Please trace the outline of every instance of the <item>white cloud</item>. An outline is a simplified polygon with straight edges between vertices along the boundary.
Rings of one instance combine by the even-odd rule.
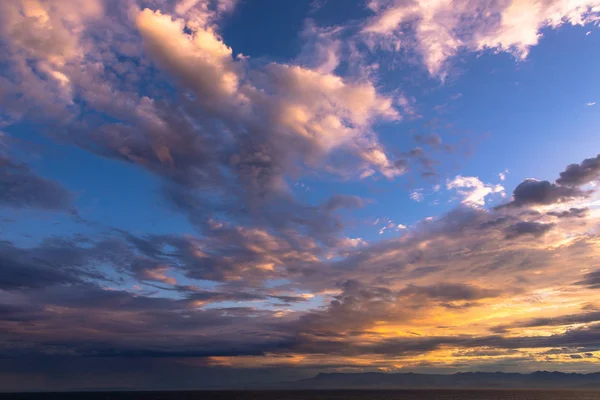
[[[424,196],[422,192],[422,189],[416,189],[416,190],[410,193],[409,196],[413,201],[420,202],[424,200]]]
[[[504,187],[498,183],[497,185],[485,184],[476,177],[465,177],[458,175],[452,180],[447,180],[446,187],[449,189],[457,189],[458,193],[463,197],[462,203],[470,206],[477,207],[484,206],[488,195],[496,193],[504,194]]]
[[[345,237],[341,242],[340,246],[343,247],[355,248],[367,245],[368,243],[364,239],[360,238],[355,238]]]
[[[371,0],[369,6],[377,14],[363,27],[363,33],[371,40],[377,40],[387,45],[389,49],[397,50],[402,46],[416,42],[416,48],[422,56],[429,73],[443,78],[446,72],[445,62],[463,48],[473,51],[489,50],[509,52],[519,59],[524,59],[527,55],[530,47],[536,45],[542,35],[541,30],[546,27],[556,28],[564,24],[583,25],[597,20],[600,9],[600,0],[550,0],[546,1],[518,0],[483,2],[474,2],[466,0],[409,1],[403,0],[394,0],[386,2]]]
[[[407,226],[395,222],[389,218],[378,218],[372,225],[380,225],[380,228],[378,230],[379,235],[381,235],[387,231],[399,232],[407,229]]]
[[[589,102],[585,104],[587,105],[585,106],[593,106],[597,103],[595,102]]]

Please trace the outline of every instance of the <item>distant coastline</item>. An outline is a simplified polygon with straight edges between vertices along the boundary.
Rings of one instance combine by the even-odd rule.
[[[321,373],[312,378],[281,385],[282,388],[299,389],[435,389],[600,389],[600,372],[585,374],[541,371],[530,373],[478,372],[471,372],[447,374],[387,373],[372,372],[368,373]]]
[[[29,399],[42,398],[38,395],[66,394],[70,396],[80,393],[86,393],[86,398],[95,400],[96,396],[110,391],[111,395],[121,393],[152,393],[167,392],[192,393],[197,391],[208,392],[247,392],[330,391],[385,391],[432,391],[457,390],[474,391],[549,390],[565,390],[598,391],[600,400],[600,372],[590,373],[574,373],[537,371],[530,373],[481,372],[462,372],[451,374],[391,373],[377,372],[353,373],[320,373],[311,378],[293,381],[271,383],[257,382],[253,384],[234,382],[208,384],[204,383],[192,384],[185,387],[156,387],[152,388],[118,387],[74,387],[66,390],[0,391],[0,400],[6,395],[20,395],[12,398]],[[110,399],[122,398],[118,396]]]

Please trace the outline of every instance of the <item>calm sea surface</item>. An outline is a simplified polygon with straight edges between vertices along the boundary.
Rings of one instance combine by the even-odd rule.
[[[96,400],[342,400],[346,399],[357,400],[500,400],[600,400],[600,390],[457,390],[383,390],[379,391],[244,391],[228,392],[224,391],[216,392],[199,391],[193,392],[121,392],[101,393],[97,392],[73,393],[0,394],[0,399],[45,400],[73,400],[77,399]]]

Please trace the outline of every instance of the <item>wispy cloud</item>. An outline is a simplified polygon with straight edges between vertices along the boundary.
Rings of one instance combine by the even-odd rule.
[[[407,45],[414,46],[421,55],[423,62],[430,74],[444,78],[447,72],[447,62],[462,49],[478,52],[488,49],[509,52],[519,59],[526,58],[531,47],[537,45],[542,36],[540,32],[545,27],[556,28],[563,24],[584,25],[595,21],[598,14],[589,11],[596,9],[599,5],[598,0],[587,0],[582,2],[567,0],[552,0],[543,4],[533,1],[521,1],[517,0],[494,4],[482,3],[475,6],[469,1],[441,1],[433,3],[419,2],[408,2],[397,0],[386,2],[371,0],[368,7],[376,14],[365,24],[362,31],[368,41],[375,41],[390,49],[398,49]],[[415,35],[411,40],[406,40],[407,33]],[[464,20],[473,21],[467,26],[463,25]],[[417,26],[414,30],[407,29],[412,25]]]

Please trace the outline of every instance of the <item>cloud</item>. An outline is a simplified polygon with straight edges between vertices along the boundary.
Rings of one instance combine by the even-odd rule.
[[[41,114],[60,119],[68,118],[68,107],[72,104],[73,94],[73,83],[69,71],[71,66],[83,58],[85,53],[84,27],[98,20],[104,14],[103,4],[99,1],[70,0],[61,2],[16,0],[11,2],[3,2],[0,6],[0,34],[7,63],[3,76],[0,103],[6,108],[0,115],[11,121],[19,119],[30,110],[37,108],[42,110]]]
[[[81,268],[87,261],[81,249],[71,248],[68,242],[50,240],[37,247],[26,249],[17,247],[9,242],[0,242],[0,259],[2,266],[0,273],[0,286],[3,290],[37,288],[59,284],[74,284],[82,282],[86,278],[99,276],[91,270]]]
[[[423,189],[417,189],[411,192],[410,192],[409,196],[413,201],[420,202],[424,200],[424,195],[422,192]]]
[[[323,208],[329,211],[333,211],[340,208],[345,208],[349,209],[362,207],[364,205],[364,201],[359,197],[355,196],[335,195],[323,204]]]
[[[510,226],[505,230],[507,240],[508,239],[513,239],[525,235],[531,235],[537,237],[543,235],[553,228],[554,224],[547,224],[536,222],[527,222],[523,221]]]
[[[538,327],[559,326],[590,323],[600,321],[600,312],[587,312],[583,313],[573,314],[547,318],[537,318],[529,320],[515,322],[508,326],[501,326],[493,328],[494,331],[502,332],[508,329],[529,328]]]
[[[509,52],[519,59],[526,58],[531,47],[537,45],[541,37],[543,28],[557,28],[564,24],[583,25],[597,21],[599,3],[594,0],[579,1],[563,0],[555,0],[543,2],[512,0],[514,1],[474,4],[468,1],[441,1],[433,3],[396,0],[383,2],[371,0],[368,7],[376,14],[364,25],[362,31],[367,39],[382,42],[396,51],[408,47],[415,50],[421,55],[424,64],[430,74],[443,77],[448,70],[447,61],[464,49],[476,52],[487,50]]]
[[[577,282],[578,285],[584,285],[592,289],[596,289],[600,288],[600,270],[596,270],[598,271],[591,272],[584,275],[583,280]]]
[[[13,280],[5,279],[0,324],[9,337],[17,338],[25,347],[1,349],[3,355],[22,356],[57,354],[112,357],[124,360],[163,358],[227,359],[233,366],[247,357],[268,357],[269,352],[292,357],[340,357],[346,365],[353,365],[355,357],[371,360],[374,354],[384,358],[402,356],[405,363],[417,362],[444,349],[455,351],[486,347],[492,351],[507,349],[528,349],[532,352],[563,346],[594,347],[595,326],[556,333],[548,337],[533,336],[521,330],[536,328],[533,318],[520,322],[531,315],[531,301],[538,307],[554,307],[558,298],[569,308],[569,291],[548,291],[572,283],[582,290],[593,290],[593,273],[581,276],[577,267],[594,255],[594,237],[586,236],[587,227],[571,230],[572,242],[552,247],[553,231],[561,229],[566,220],[558,217],[552,231],[545,232],[550,247],[540,243],[537,235],[548,227],[519,222],[520,215],[505,216],[484,208],[461,207],[438,219],[419,223],[406,230],[403,236],[351,248],[341,256],[328,260],[319,256],[319,248],[297,236],[282,238],[263,230],[245,228],[214,220],[207,225],[202,236],[155,235],[139,237],[123,231],[97,242],[60,240],[30,250],[5,245],[3,265],[17,265],[22,272],[32,270],[33,275],[9,273]],[[93,275],[95,265],[112,268],[146,288],[132,293],[101,275]],[[561,309],[559,315],[546,315],[553,327],[593,319],[590,314],[568,320]],[[511,336],[489,335],[486,331],[499,325],[511,330]],[[522,234],[517,241],[504,241],[506,228]],[[355,199],[338,198],[331,204],[350,206],[360,203]],[[457,327],[438,328],[440,319],[457,321]],[[15,331],[14,320],[28,320],[28,325]],[[397,337],[404,330],[419,333],[408,337]],[[206,280],[214,281],[211,290],[201,287]],[[178,277],[183,274],[191,284],[181,285]],[[287,308],[310,307],[281,312],[281,302]],[[86,316],[86,336],[79,321]],[[287,282],[273,287],[270,283],[280,280]],[[507,309],[496,315],[496,305]],[[240,303],[235,307],[223,305],[231,302]]]
[[[585,106],[593,106],[597,103],[595,102],[589,102],[585,104],[587,105]]]
[[[447,180],[446,185],[447,189],[459,189],[458,192],[463,198],[462,203],[466,205],[475,206],[484,206],[488,195],[496,193],[504,194],[504,187],[499,184],[493,185],[485,184],[476,177],[465,177],[458,175],[452,180]]]
[[[52,78],[61,79],[60,68],[72,58],[82,56],[82,50],[80,46],[79,39],[82,24],[92,19],[99,18],[103,12],[102,2],[94,0],[90,1],[72,0],[61,2],[29,1],[19,0],[2,5],[4,18],[3,29],[5,34],[11,37],[16,47],[44,63],[44,67]]]
[[[477,287],[471,285],[459,284],[452,284],[445,283],[431,286],[410,286],[400,291],[400,295],[421,296],[447,301],[453,301],[466,300],[470,301],[500,296],[500,292],[496,290],[490,290]]]
[[[513,192],[513,201],[499,207],[518,207],[534,205],[547,205],[567,202],[579,198],[585,197],[588,195],[578,188],[569,186],[563,186],[547,181],[541,181],[534,179],[526,179],[515,188]]]
[[[404,225],[383,217],[376,228],[403,233],[372,242],[344,230],[347,211],[363,207],[369,200],[340,194],[302,202],[290,186],[301,177],[353,180],[392,180],[418,165],[422,177],[434,178],[436,162],[427,151],[452,151],[437,132],[411,136],[421,147],[395,152],[374,133],[379,123],[397,123],[414,103],[401,91],[383,94],[373,73],[340,75],[344,69],[363,69],[344,59],[353,44],[343,40],[347,28],[322,28],[308,23],[303,38],[308,42],[296,59],[284,63],[238,55],[224,40],[217,23],[236,4],[223,1],[154,1],[153,10],[111,5],[89,13],[81,1],[2,3],[2,39],[8,50],[6,80],[0,79],[1,105],[9,105],[10,120],[40,121],[61,140],[99,156],[134,165],[155,176],[168,207],[190,220],[193,234],[132,232],[86,225],[81,234],[20,242],[0,241],[0,327],[5,342],[0,343],[0,359],[28,361],[32,369],[57,357],[70,357],[64,368],[97,360],[147,367],[160,359],[179,372],[211,365],[230,371],[238,366],[297,365],[296,371],[327,365],[333,368],[419,368],[424,365],[456,366],[448,355],[459,354],[475,368],[486,365],[477,357],[497,357],[501,362],[520,352],[539,364],[548,348],[574,347],[592,353],[598,351],[598,328],[593,311],[581,312],[582,304],[593,303],[597,289],[598,217],[578,202],[593,193],[581,187],[598,178],[595,158],[567,167],[556,182],[528,179],[515,188],[509,207],[485,208],[489,195],[502,193],[505,187],[458,175],[445,184],[460,194],[462,204],[445,214]],[[502,17],[519,5],[416,4],[390,1],[369,3],[376,14],[365,27],[365,37],[391,39],[414,37],[432,73],[443,74],[445,61],[463,47],[481,49],[487,46],[521,54],[534,43],[506,37],[513,30]],[[57,183],[40,176],[31,168],[4,156],[0,168],[0,201],[4,206],[65,210],[72,208],[73,196]],[[579,22],[558,18],[580,8],[559,8],[546,19],[553,2],[541,4],[535,17],[525,12],[523,26],[536,34],[540,27]],[[453,23],[480,11],[489,26],[476,19],[463,35],[452,29]],[[429,193],[417,188],[409,194],[417,202]],[[537,211],[520,207],[549,206]]]
[[[216,111],[224,107],[235,107],[237,102],[243,101],[237,94],[240,82],[240,66],[236,64],[233,58],[231,48],[227,47],[210,27],[199,27],[189,26],[189,29],[194,29],[194,36],[182,33],[186,25],[183,19],[173,20],[171,16],[145,9],[137,17],[136,23],[142,37],[147,50],[159,64],[168,70],[174,72],[179,79],[196,94],[198,102],[204,107]]]
[[[348,83],[335,75],[297,66],[270,63],[261,71],[250,70],[247,62],[233,59],[232,52],[210,27],[199,27],[146,8],[138,15],[137,24],[147,49],[158,63],[194,92],[196,102],[229,126],[242,125],[242,129],[262,135],[264,143],[256,142],[261,136],[252,139],[252,143],[243,143],[243,147],[260,145],[269,150],[269,155],[281,153],[280,159],[270,161],[284,164],[277,167],[287,170],[297,161],[313,165],[336,149],[344,148],[366,165],[362,169],[374,166],[385,176],[392,177],[401,173],[389,160],[381,147],[369,130],[370,123],[376,119],[398,120],[399,116],[392,106],[392,100],[379,95],[370,83]],[[257,150],[242,149],[231,157],[235,165],[241,165]],[[184,28],[191,30],[191,34],[184,33]],[[242,134],[233,130],[234,135]]]
[[[560,175],[556,182],[561,185],[568,186],[581,186],[599,179],[600,177],[600,154],[595,157],[586,159],[579,164],[570,164]]]
[[[585,207],[587,208],[571,208],[567,210],[561,211],[552,211],[547,213],[548,215],[553,216],[559,218],[582,218],[586,217],[589,213],[589,208]]]
[[[298,59],[299,64],[324,74],[333,74],[341,62],[342,43],[339,37],[340,28],[324,28],[317,26],[313,20],[307,20],[302,35],[305,43]]]
[[[442,143],[442,138],[437,134],[430,134],[426,135],[415,135],[415,139],[419,144],[433,147],[437,147],[441,145]]]
[[[73,196],[68,190],[58,183],[39,176],[25,164],[19,163],[4,156],[0,155],[0,205],[15,208],[36,208],[54,211],[69,210],[73,205]]]
[[[293,229],[331,244],[340,239],[334,236],[341,230],[341,219],[331,215],[325,207],[303,204],[294,197],[288,185],[289,180],[316,170],[342,178],[363,179],[379,174],[391,180],[409,169],[402,159],[395,160],[379,140],[373,129],[374,124],[401,120],[395,96],[380,94],[375,82],[367,78],[340,77],[332,69],[306,63],[299,65],[270,62],[256,62],[234,52],[221,38],[216,21],[234,8],[235,2],[196,1],[158,2],[153,10],[130,7],[103,7],[98,3],[82,4],[74,1],[59,5],[40,1],[38,11],[53,34],[66,38],[53,53],[65,55],[60,62],[52,62],[36,41],[22,39],[7,25],[1,36],[12,52],[9,59],[4,103],[12,121],[27,117],[43,122],[54,135],[100,156],[138,165],[161,178],[164,195],[174,209],[185,212],[191,221],[201,229],[214,214],[237,221],[241,224],[280,231]],[[322,32],[315,25],[317,46],[335,43],[335,32]],[[59,79],[45,77],[26,57],[49,65]],[[22,19],[22,3],[18,2],[3,6],[16,21]],[[118,43],[105,35],[107,31],[120,35]],[[70,16],[61,19],[62,12]]]
[[[527,179],[520,184],[514,189],[512,201],[499,207],[517,207],[537,205],[547,205],[564,203],[587,197],[591,194],[591,191],[585,191],[579,188],[598,179],[600,175],[600,155],[594,158],[585,159],[581,164],[571,164],[562,172],[555,183],[533,179]]]

